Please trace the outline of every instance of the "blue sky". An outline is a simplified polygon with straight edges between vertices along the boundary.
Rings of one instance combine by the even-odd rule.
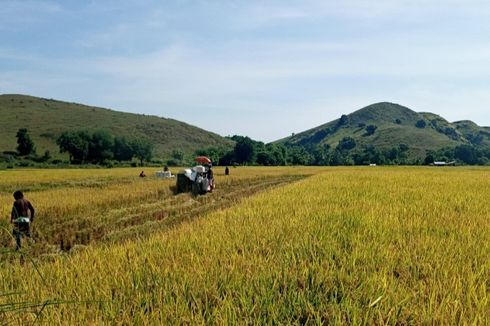
[[[431,111],[451,121],[469,119],[481,125],[490,125],[490,2],[481,0],[369,0],[238,1],[186,0],[85,0],[0,0],[0,93],[20,93],[178,119],[224,135],[242,134],[263,141],[272,141],[316,126],[375,102],[388,101],[405,105],[417,111]]]

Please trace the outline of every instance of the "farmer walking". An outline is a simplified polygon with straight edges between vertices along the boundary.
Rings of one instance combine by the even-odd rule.
[[[33,207],[29,201],[25,199],[23,193],[18,190],[13,195],[15,200],[13,204],[11,215],[11,222],[14,225],[13,234],[16,240],[16,248],[18,251],[21,247],[21,237],[23,233],[27,237],[31,237],[30,229],[30,225],[33,221],[35,212]],[[28,215],[30,210],[30,216]]]
[[[210,163],[208,166],[207,177],[209,184],[210,188],[210,192],[212,192],[214,189],[214,174],[212,169],[212,165]]]

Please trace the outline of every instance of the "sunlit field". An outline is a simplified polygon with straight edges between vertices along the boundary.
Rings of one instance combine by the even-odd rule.
[[[231,168],[231,176],[225,177],[221,168],[216,168],[217,190],[202,197],[173,193],[175,181],[154,178],[155,169],[145,169],[148,178],[138,178],[138,169],[0,171],[0,196],[2,223],[0,279],[0,323],[85,324],[442,324],[468,324],[485,325],[490,323],[490,168],[360,167],[317,168],[301,167],[272,168]],[[21,252],[15,252],[8,221],[12,202],[11,192],[21,188],[38,211],[33,230],[36,243],[26,243]]]

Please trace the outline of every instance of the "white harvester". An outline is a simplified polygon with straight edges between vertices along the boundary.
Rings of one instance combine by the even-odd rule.
[[[178,193],[190,191],[195,195],[201,194],[205,194],[212,191],[214,187],[214,183],[213,178],[209,178],[209,168],[211,165],[211,161],[208,157],[200,156],[194,159],[199,163],[208,165],[207,166],[201,165],[197,165],[191,168],[186,169],[180,173],[177,174],[177,178],[176,183]]]

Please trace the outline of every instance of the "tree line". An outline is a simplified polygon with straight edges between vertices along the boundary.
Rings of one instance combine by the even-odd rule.
[[[490,165],[490,149],[473,146],[472,144],[464,144],[458,146],[454,148],[444,148],[439,150],[433,151],[428,151],[425,159],[423,164],[429,164],[435,161],[457,161],[465,164],[472,165]]]
[[[153,144],[148,140],[141,138],[132,138],[112,136],[108,131],[102,130],[90,131],[82,130],[76,131],[67,131],[61,134],[57,141],[61,153],[68,153],[69,157],[71,163],[78,164],[90,163],[99,164],[112,160],[121,161],[129,161],[136,157],[142,166],[145,161],[151,160],[153,153]]]
[[[63,132],[56,140],[60,153],[68,153],[70,164],[104,164],[113,160],[118,161],[130,161],[134,158],[138,159],[142,165],[152,159],[154,146],[152,142],[146,139],[114,136],[106,130],[77,130]],[[16,153],[9,153],[37,162],[45,162],[51,158],[49,151],[45,151],[44,155],[40,156],[36,153],[36,147],[26,128],[20,128],[16,134],[17,142]]]
[[[270,166],[303,165],[333,166],[340,165],[366,165],[370,164],[385,165],[413,165],[430,164],[436,161],[456,161],[470,165],[485,165],[490,163],[490,149],[477,147],[472,144],[465,144],[452,148],[445,148],[437,150],[427,151],[425,158],[411,158],[409,154],[410,148],[405,144],[401,144],[388,148],[378,148],[372,145],[359,146],[353,137],[343,137],[335,147],[327,144],[294,146],[270,143],[266,144],[244,136],[235,135],[229,138],[235,142],[233,149],[212,147],[198,150],[193,154],[209,156],[213,162],[222,165],[257,165]],[[142,165],[152,159],[154,146],[149,140],[140,138],[132,138],[115,136],[104,130],[77,130],[63,132],[56,140],[61,153],[67,153],[71,164],[104,164],[111,161],[130,161],[136,158]],[[48,150],[42,156],[36,155],[36,147],[26,128],[20,128],[17,133],[17,155],[26,157],[37,162],[45,162],[52,157]],[[169,159],[164,162],[170,166],[181,166],[191,164],[193,158],[185,157],[184,151],[174,150]]]
[[[343,137],[335,147],[327,144],[314,145],[290,146],[272,143],[266,144],[262,142],[253,140],[249,137],[236,135],[229,138],[236,142],[234,148],[229,150],[212,147],[197,151],[195,155],[206,155],[221,165],[261,165],[268,166],[301,165],[335,166],[340,165],[366,165],[370,164],[385,165],[417,165],[430,164],[436,161],[457,161],[461,163],[472,165],[484,165],[490,163],[490,149],[482,149],[466,143],[453,148],[444,148],[437,151],[427,151],[425,158],[414,158],[410,156],[410,149],[408,145],[402,143],[389,148],[378,148],[372,145],[359,146],[353,137]]]

